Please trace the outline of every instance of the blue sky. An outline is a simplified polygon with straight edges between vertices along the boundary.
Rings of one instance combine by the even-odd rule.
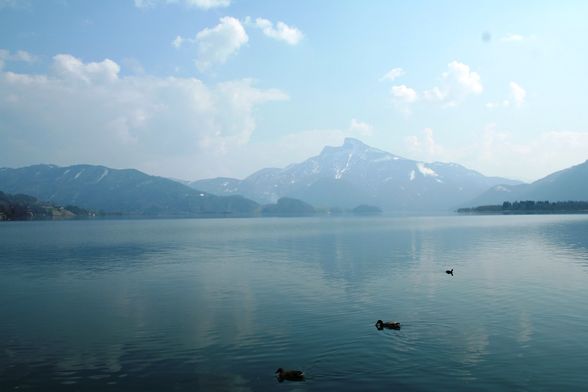
[[[339,145],[345,137],[356,137],[370,145],[411,159],[459,163],[488,175],[497,175],[530,181],[588,159],[588,119],[584,97],[588,87],[588,23],[588,2],[504,2],[416,1],[412,2],[181,0],[54,1],[0,0],[0,166],[16,167],[39,163],[69,164],[80,163],[101,164],[117,168],[134,167],[152,174],[187,179],[227,176],[242,178],[263,167],[280,167],[314,156],[326,145]]]

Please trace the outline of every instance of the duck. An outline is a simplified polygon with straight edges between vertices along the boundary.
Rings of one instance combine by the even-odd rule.
[[[388,329],[392,329],[399,330],[401,327],[399,322],[383,322],[382,320],[378,320],[375,325],[378,330]]]
[[[279,382],[282,382],[283,380],[294,381],[300,381],[304,380],[304,374],[302,371],[298,370],[285,370],[282,368],[278,368],[275,373],[276,376]]]
[[[447,273],[445,274],[449,274],[453,276],[453,269],[449,270],[444,271]]]

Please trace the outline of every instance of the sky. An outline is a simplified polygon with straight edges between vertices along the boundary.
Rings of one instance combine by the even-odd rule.
[[[325,145],[340,145],[346,137],[354,137],[372,146],[406,158],[429,162],[455,162],[488,175],[531,181],[588,159],[588,112],[585,98],[588,87],[588,2],[580,1],[476,1],[322,1],[168,0],[0,0],[0,167],[19,167],[42,163],[65,165],[84,163],[120,168],[135,168],[154,175],[190,180],[222,176],[243,178],[264,167],[284,167],[318,154]]]

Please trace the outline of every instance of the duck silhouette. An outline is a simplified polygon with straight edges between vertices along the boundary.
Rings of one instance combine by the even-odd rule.
[[[282,368],[278,368],[275,373],[276,376],[279,382],[281,382],[285,380],[292,381],[303,381],[304,379],[304,374],[302,371],[298,370],[285,370]]]
[[[449,270],[444,271],[447,273],[445,274],[449,274],[453,276],[453,269]]]
[[[378,330],[389,329],[393,329],[398,330],[401,328],[399,322],[383,322],[382,320],[378,320],[375,325]]]

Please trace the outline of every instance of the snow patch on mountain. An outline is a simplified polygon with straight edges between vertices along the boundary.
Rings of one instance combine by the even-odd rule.
[[[351,160],[353,156],[353,153],[349,153],[345,167],[342,169],[337,169],[335,177],[337,179],[341,179],[341,178],[346,171],[348,170],[350,163]]]
[[[231,188],[231,194],[241,194],[262,204],[275,202],[279,197],[292,197],[301,199],[317,207],[329,207],[352,208],[360,204],[376,205],[389,211],[412,210],[445,210],[471,199],[493,186],[501,184],[510,185],[509,179],[490,178],[457,164],[436,162],[428,163],[411,160],[368,146],[356,139],[347,138],[341,146],[325,146],[319,155],[310,158],[303,162],[291,164],[282,169],[263,169],[242,180],[221,178],[197,181],[192,184],[194,188],[214,194],[228,194],[227,188]],[[220,185],[229,181],[229,185]]]
[[[422,162],[418,162],[416,165],[418,170],[422,175],[426,177],[427,176],[437,177],[438,175],[435,171],[428,167],[423,163]]]
[[[100,182],[101,180],[109,174],[109,170],[105,168],[103,172],[100,177],[96,180],[96,183]]]

